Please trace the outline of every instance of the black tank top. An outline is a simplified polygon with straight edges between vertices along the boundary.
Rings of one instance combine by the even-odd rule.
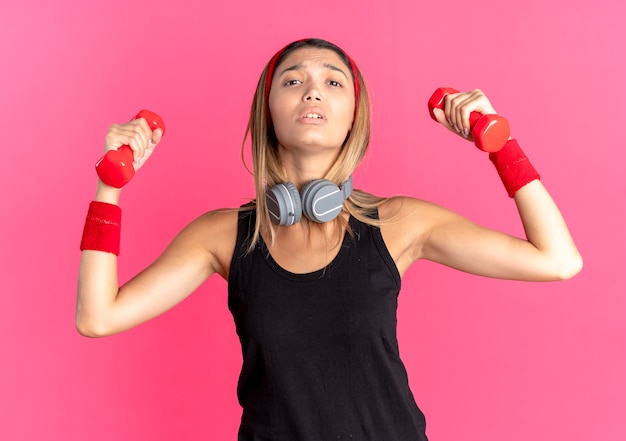
[[[397,268],[384,243],[379,229],[350,218],[349,222],[354,234],[346,233],[339,253],[327,267],[308,274],[293,274],[276,264],[262,238],[251,253],[245,253],[254,229],[255,211],[242,211],[240,215],[237,242],[228,280],[229,305],[242,346],[243,364],[238,385],[238,396],[243,412],[238,440],[243,441],[332,441],[340,440],[363,441],[426,441],[424,416],[417,406],[408,385],[407,373],[400,359],[396,334],[396,309],[401,280]]]

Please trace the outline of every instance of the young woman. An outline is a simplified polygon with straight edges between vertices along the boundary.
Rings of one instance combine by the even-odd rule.
[[[369,142],[369,103],[365,84],[354,62],[340,48],[323,40],[309,39],[289,44],[272,58],[261,75],[253,101],[248,130],[252,143],[256,201],[238,210],[218,210],[205,213],[184,228],[155,262],[120,288],[117,275],[120,211],[118,204],[121,190],[98,181],[95,201],[90,206],[81,247],[76,324],[81,335],[100,337],[123,331],[159,315],[183,300],[215,272],[228,281],[229,304],[242,345],[244,360],[237,392],[243,411],[239,440],[425,440],[425,421],[409,389],[405,369],[399,357],[396,336],[396,309],[401,277],[416,260],[425,258],[465,272],[496,278],[537,281],[567,280],[580,271],[583,263],[560,212],[515,141],[510,139],[501,151],[490,155],[510,195],[514,197],[527,237],[523,240],[480,226],[435,204],[407,197],[380,198],[353,188],[351,176],[365,153]],[[128,144],[134,152],[136,170],[146,163],[163,135],[160,128],[152,132],[143,118],[109,128],[105,152]],[[496,113],[484,93],[476,90],[446,96],[445,111],[436,109],[435,118],[448,129],[469,140],[469,112]]]

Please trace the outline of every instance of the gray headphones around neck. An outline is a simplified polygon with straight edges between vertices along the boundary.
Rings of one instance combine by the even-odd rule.
[[[304,186],[300,194],[292,182],[287,182],[279,184],[266,190],[266,202],[272,223],[276,225],[285,226],[293,225],[300,221],[303,213],[309,219],[319,223],[331,221],[337,217],[341,211],[344,201],[351,195],[353,188],[352,176],[339,187],[331,181],[324,179],[318,179],[311,181]]]

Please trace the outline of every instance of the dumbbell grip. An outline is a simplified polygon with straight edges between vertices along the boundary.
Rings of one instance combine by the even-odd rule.
[[[499,150],[504,146],[510,135],[510,128],[506,118],[494,114],[484,115],[477,112],[471,112],[469,117],[470,127],[470,131],[473,137],[476,147],[483,151],[490,152],[494,152]],[[433,108],[438,108],[443,110],[445,97],[447,94],[458,93],[458,90],[451,88],[438,88],[427,103],[432,120],[438,121],[433,112]]]
[[[471,112],[469,116],[470,132],[472,132],[479,121],[484,115],[481,114],[477,112],[473,111],[474,112]]]
[[[124,145],[115,150],[108,151],[96,164],[96,170],[99,177],[102,182],[110,186],[117,188],[121,188],[131,180],[135,173],[135,170],[133,165],[134,157],[132,149],[128,145]],[[159,115],[148,110],[141,110],[133,119],[145,118],[150,127],[153,131],[159,128],[165,133],[165,127],[162,120]]]
[[[459,91],[455,89],[451,88],[438,88],[432,96],[428,103],[429,111],[432,119],[437,121],[433,111],[434,108],[444,109],[444,102],[445,98],[448,94],[459,93]],[[469,117],[470,127],[470,132],[483,115],[477,112],[471,112]]]

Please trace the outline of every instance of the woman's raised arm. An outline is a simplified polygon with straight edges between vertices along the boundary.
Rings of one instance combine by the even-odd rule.
[[[156,261],[120,288],[118,278],[118,261],[121,214],[119,204],[121,189],[110,186],[99,180],[94,202],[90,204],[81,246],[82,252],[79,271],[76,311],[76,327],[82,335],[93,337],[105,336],[126,330],[157,316],[177,304],[195,290],[207,278],[216,271],[226,278],[236,239],[237,213],[233,211],[207,213],[189,224],[172,242]],[[105,152],[127,145],[131,147],[135,160],[133,165],[137,171],[152,154],[162,135],[160,130],[151,131],[145,120],[137,119],[126,124],[112,125],[106,137]]]
[[[489,154],[510,196],[514,198],[525,232],[525,238],[518,238],[490,229],[482,227],[442,207],[413,199],[406,198],[390,203],[389,214],[398,213],[400,221],[385,229],[391,245],[391,251],[402,273],[417,259],[428,259],[467,272],[488,277],[534,281],[547,281],[568,279],[582,270],[582,258],[572,238],[558,207],[539,179],[538,175],[514,140],[509,140],[501,152]],[[496,113],[484,94],[479,90],[454,95],[448,98],[445,111],[436,108],[434,115],[440,123],[453,132],[469,140],[469,113],[475,111],[485,114]]]

